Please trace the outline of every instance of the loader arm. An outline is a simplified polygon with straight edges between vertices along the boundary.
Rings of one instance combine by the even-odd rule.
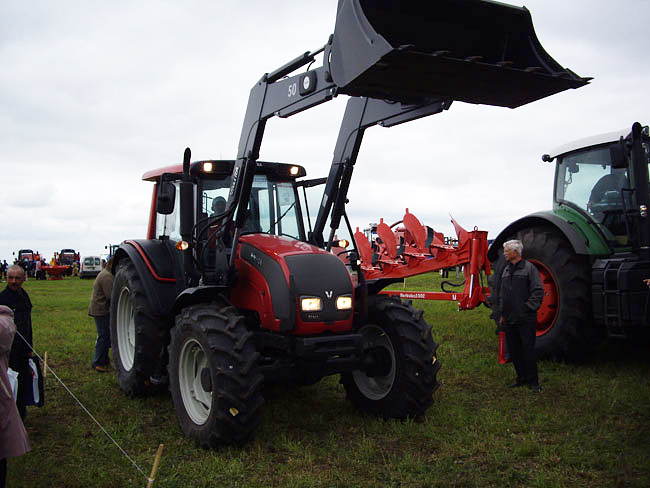
[[[375,125],[389,127],[437,113],[449,108],[451,101],[434,100],[418,105],[411,105],[364,97],[351,97],[348,101],[335,147],[333,160],[325,188],[324,193],[311,237],[311,242],[329,250],[344,212],[344,207],[353,170],[365,130]],[[331,209],[330,232],[328,240],[323,242],[323,231]]]
[[[564,68],[546,53],[537,39],[528,10],[488,0],[422,0],[405,3],[386,0],[339,0],[334,33],[323,48],[299,56],[273,72],[264,75],[251,91],[241,134],[223,226],[224,232],[233,236],[228,267],[233,270],[238,239],[246,217],[246,209],[266,122],[273,116],[288,117],[345,93],[352,97],[343,120],[328,182],[311,241],[325,245],[322,235],[326,218],[333,206],[332,225],[338,226],[353,168],[365,128],[378,124],[393,125],[440,112],[453,100],[513,108],[568,89],[583,86],[590,81]],[[314,61],[322,51],[322,66],[299,74],[291,74]],[[226,269],[221,271],[220,276],[230,276]]]
[[[234,234],[231,250],[229,264],[230,269],[234,268],[235,252],[241,230],[246,218],[246,206],[249,199],[257,161],[267,119],[275,116],[288,117],[329,100],[336,95],[336,87],[324,66],[304,73],[288,77],[287,75],[305,65],[314,61],[315,56],[323,51],[326,59],[329,55],[329,45],[312,53],[305,53],[274,72],[263,76],[251,91],[242,129],[226,210],[231,219],[226,228],[232,226]],[[228,273],[218,273],[224,277]]]

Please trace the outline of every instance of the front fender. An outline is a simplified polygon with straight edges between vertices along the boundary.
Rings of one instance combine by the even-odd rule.
[[[497,258],[497,254],[503,243],[519,231],[526,228],[545,225],[553,227],[559,231],[571,245],[575,253],[579,255],[609,255],[609,248],[600,232],[582,222],[578,223],[578,218],[568,213],[560,215],[550,211],[541,211],[521,218],[508,225],[494,240],[488,249],[488,257],[492,262]]]
[[[171,313],[177,296],[183,287],[181,264],[179,255],[168,241],[139,239],[124,241],[115,253],[112,271],[114,273],[122,259],[129,259],[134,265],[146,292],[146,299],[151,311],[157,315],[167,315]]]

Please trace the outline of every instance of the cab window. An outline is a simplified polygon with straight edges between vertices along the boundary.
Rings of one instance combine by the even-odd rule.
[[[175,181],[174,185],[176,186],[174,208],[173,212],[169,214],[156,213],[156,235],[158,238],[167,237],[171,240],[177,241],[181,241],[180,230],[180,194],[179,183]]]

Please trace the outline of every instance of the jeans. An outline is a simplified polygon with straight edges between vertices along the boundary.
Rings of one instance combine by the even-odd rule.
[[[110,322],[109,315],[105,315],[103,316],[97,316],[93,317],[95,321],[97,332],[97,339],[95,345],[95,352],[93,366],[105,366],[109,365],[109,360],[108,351],[111,346],[110,331]]]

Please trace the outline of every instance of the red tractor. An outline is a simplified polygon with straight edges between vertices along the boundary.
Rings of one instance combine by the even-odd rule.
[[[35,276],[35,262],[42,258],[38,252],[34,253],[34,251],[30,249],[20,249],[18,252],[18,256],[16,260],[16,264],[20,265],[28,276]]]
[[[80,254],[73,249],[63,249],[58,253],[54,252],[55,264],[58,266],[63,266],[67,267],[64,273],[66,276],[70,276],[72,273],[72,268],[75,262],[79,265],[80,259]]]
[[[335,30],[323,48],[300,56],[260,79],[251,92],[235,161],[193,161],[187,148],[182,164],[148,172],[143,177],[154,185],[147,239],[124,241],[116,252],[113,267],[115,277],[111,305],[111,335],[119,387],[128,395],[144,394],[150,387],[167,382],[182,431],[203,447],[238,444],[250,439],[260,419],[263,382],[279,381],[311,384],[328,375],[339,374],[348,399],[361,410],[387,418],[418,417],[432,404],[440,365],[436,357],[437,345],[421,311],[395,297],[379,294],[386,285],[401,278],[362,271],[359,245],[340,258],[332,252],[341,218],[353,234],[345,212],[350,181],[365,128],[377,125],[388,127],[447,110],[453,100],[513,107],[589,82],[557,64],[537,42],[528,10],[488,1],[388,2],[340,0]],[[306,172],[301,166],[258,160],[266,122],[273,116],[288,117],[339,96],[350,95],[327,179],[305,180]],[[316,220],[310,219],[302,190],[325,183]],[[298,72],[299,68],[311,65],[322,52],[322,66]]]
[[[80,259],[80,254],[73,249],[63,249],[58,253],[55,252],[55,260],[57,265],[66,266],[72,266],[76,262],[78,263]]]

